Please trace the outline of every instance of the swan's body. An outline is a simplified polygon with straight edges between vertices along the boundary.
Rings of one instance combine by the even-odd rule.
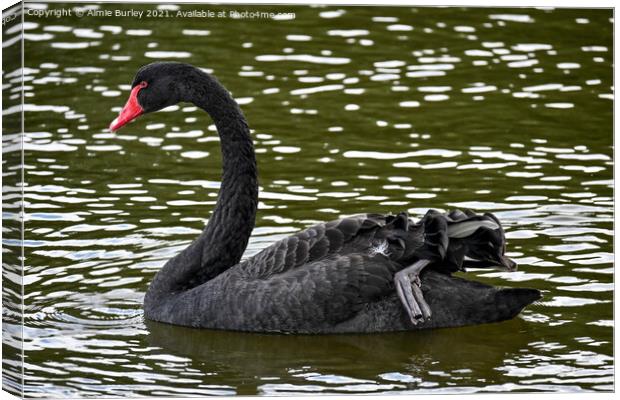
[[[530,289],[498,289],[431,271],[423,275],[423,290],[435,317],[420,325],[411,324],[395,292],[393,281],[394,274],[404,267],[387,256],[396,252],[382,236],[386,226],[386,215],[360,215],[313,226],[273,244],[254,256],[244,260],[199,286],[174,293],[161,292],[159,296],[155,295],[152,284],[145,302],[145,316],[150,319],[173,324],[197,327],[247,331],[305,333],[379,332],[465,325],[513,318],[525,305],[538,298],[538,292]],[[156,281],[171,281],[174,276],[166,276],[167,271],[174,274],[184,257],[171,260],[157,276]],[[423,226],[417,225],[413,234],[422,243]]]
[[[264,332],[328,333],[333,332],[375,332],[465,325],[513,318],[525,306],[539,297],[538,291],[526,289],[499,289],[430,271],[422,276],[421,289],[428,304],[416,297],[421,305],[430,307],[433,317],[420,324],[400,306],[394,285],[395,277],[413,263],[423,260],[441,261],[448,254],[458,254],[456,265],[461,266],[467,247],[448,248],[445,229],[436,231],[434,222],[444,221],[433,213],[416,224],[403,213],[397,216],[373,214],[355,216],[316,225],[277,242],[252,257],[240,262],[253,228],[257,208],[258,188],[256,162],[248,126],[239,108],[227,91],[211,76],[187,64],[171,63],[154,63],[142,68],[134,80],[130,99],[118,118],[110,126],[114,131],[141,114],[157,110],[180,101],[189,101],[205,110],[213,119],[220,135],[223,163],[222,182],[216,207],[203,233],[187,248],[167,263],[157,274],[147,291],[144,303],[145,317],[156,321],[194,327]],[[455,235],[472,234],[482,223],[468,221]],[[435,241],[432,237],[441,233],[442,237]]]

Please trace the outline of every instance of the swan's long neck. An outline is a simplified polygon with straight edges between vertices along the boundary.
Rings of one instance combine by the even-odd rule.
[[[226,89],[221,86],[215,79],[203,73],[198,73],[185,78],[186,99],[206,111],[212,118],[217,128],[220,139],[223,166],[221,183],[217,203],[208,223],[203,232],[190,246],[168,262],[158,273],[150,285],[145,298],[145,311],[147,312],[160,304],[162,299],[171,294],[182,292],[204,283],[239,262],[245,250],[254,225],[258,199],[258,186],[256,160],[252,141],[247,123],[241,111]]]
[[[221,88],[224,92],[219,96],[217,101],[201,107],[211,115],[217,128],[220,138],[223,167],[221,184],[215,209],[203,234],[204,246],[202,254],[202,263],[206,273],[202,281],[210,279],[239,262],[246,248],[249,238],[254,227],[258,198],[257,168],[253,144],[247,123],[240,109],[225,89]]]

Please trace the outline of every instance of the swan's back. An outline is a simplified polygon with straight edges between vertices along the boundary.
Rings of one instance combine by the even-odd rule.
[[[318,261],[356,254],[373,256],[380,253],[384,254],[390,254],[392,250],[386,240],[399,227],[393,227],[389,225],[396,217],[392,215],[372,214],[360,214],[312,226],[272,244],[268,247],[229,270],[233,274],[239,274],[247,279],[266,279],[309,264]],[[412,233],[400,230],[403,235]],[[422,238],[420,233],[420,244]]]

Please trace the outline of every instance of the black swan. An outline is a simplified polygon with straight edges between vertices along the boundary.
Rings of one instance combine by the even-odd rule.
[[[144,299],[145,318],[161,322],[193,327],[261,332],[311,333],[378,332],[457,326],[499,321],[514,317],[527,305],[540,298],[540,292],[534,289],[502,289],[454,277],[449,274],[470,265],[482,266],[493,265],[514,270],[515,264],[505,256],[505,238],[498,220],[490,214],[478,215],[457,211],[445,215],[431,210],[416,224],[404,213],[393,215],[365,214],[319,224],[277,242],[252,257],[240,262],[254,226],[258,199],[257,169],[253,144],[247,123],[240,109],[227,90],[212,76],[186,63],[157,62],[142,67],[135,76],[129,99],[109,129],[114,132],[142,114],[156,111],[180,102],[190,102],[206,111],[214,121],[219,135],[223,162],[221,185],[215,209],[202,234],[182,252],[167,262],[151,282]]]

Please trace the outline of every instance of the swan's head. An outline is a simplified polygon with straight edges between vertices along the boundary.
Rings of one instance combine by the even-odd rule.
[[[182,101],[188,101],[189,83],[188,77],[194,75],[198,70],[194,67],[187,64],[171,62],[155,62],[140,68],[133,81],[129,98],[118,116],[110,125],[109,129],[114,132],[143,114],[157,111]]]
[[[505,255],[506,249],[506,240],[504,231],[498,219],[492,213],[485,213],[485,215],[472,217],[455,222],[449,225],[448,229],[449,245],[447,255],[448,260],[454,262],[463,267],[472,267],[483,268],[494,267],[501,270],[514,271],[517,269],[517,264]]]

